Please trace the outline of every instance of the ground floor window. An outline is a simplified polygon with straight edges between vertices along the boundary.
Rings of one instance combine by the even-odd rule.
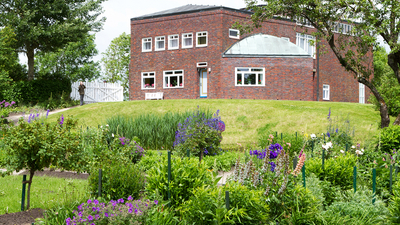
[[[164,71],[164,88],[183,88],[184,86],[184,71],[182,70],[174,70],[172,71]]]
[[[258,68],[242,67],[238,67],[236,68],[235,69],[235,86],[265,86],[265,68]]]
[[[365,85],[361,83],[359,83],[359,103],[364,104],[365,104]]]
[[[325,85],[324,83],[323,88],[323,100],[330,100],[330,87],[329,85]]]
[[[155,89],[155,72],[143,72],[141,75],[142,85],[142,89]]]

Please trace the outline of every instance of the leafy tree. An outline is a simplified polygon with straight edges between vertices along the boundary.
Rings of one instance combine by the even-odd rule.
[[[388,60],[388,55],[383,47],[379,47],[374,52],[374,74],[375,78],[374,81],[378,88],[377,88],[384,98],[388,106],[388,112],[390,116],[395,116],[399,115],[400,111],[400,86],[395,77],[393,71],[387,62]],[[379,109],[379,103],[375,97],[371,95],[369,101],[374,104],[376,109]]]
[[[17,51],[26,53],[28,60],[28,80],[34,79],[34,59],[36,51],[50,52],[63,47],[70,42],[75,42],[87,36],[89,31],[100,31],[105,18],[97,19],[102,11],[101,3],[105,0],[65,0],[61,1],[57,0],[40,1],[36,0],[2,0],[0,3],[0,26],[8,26],[13,28],[16,35],[17,43]]]
[[[38,52],[37,59],[38,77],[44,78],[49,75],[66,77],[73,82],[80,80],[92,80],[100,76],[100,72],[99,63],[93,61],[93,57],[98,54],[95,43],[94,44],[95,35],[90,35],[77,41],[68,43],[65,47],[52,52]]]
[[[127,98],[129,97],[129,83],[128,79],[129,75],[130,48],[130,35],[124,32],[119,36],[113,39],[110,44],[105,53],[102,53],[103,55],[102,61],[104,69],[104,78],[110,82],[121,82],[124,89],[124,97]]]
[[[12,29],[8,27],[4,27],[4,28],[0,30],[0,90],[4,91],[6,89],[10,86],[10,82],[13,80],[9,77],[9,73],[18,63],[18,56],[14,51],[13,47],[16,43],[15,34],[12,30]],[[0,93],[0,98],[2,98],[2,93]]]
[[[28,122],[20,120],[18,126],[4,127],[0,129],[4,138],[5,150],[7,156],[5,164],[7,168],[8,175],[14,171],[19,171],[23,169],[29,170],[30,177],[28,181],[27,200],[27,210],[30,206],[30,190],[33,177],[36,171],[40,171],[52,165],[69,170],[70,169],[79,170],[80,166],[85,158],[79,144],[79,134],[70,130],[78,123],[74,120],[69,118],[65,120],[65,122],[63,116],[57,123],[48,123],[39,119],[35,120],[30,118]]]
[[[254,13],[251,17],[252,23],[244,25],[236,25],[243,30],[250,30],[255,27],[260,27],[263,21],[271,18],[276,15],[283,15],[292,18],[304,19],[318,30],[313,34],[317,37],[317,42],[326,41],[321,43],[327,44],[338,59],[341,64],[348,71],[352,73],[355,79],[369,88],[380,104],[381,123],[381,127],[387,127],[390,123],[390,118],[388,114],[388,108],[384,98],[377,88],[373,81],[373,69],[368,66],[372,58],[370,53],[372,48],[377,45],[376,38],[379,34],[389,46],[391,50],[388,56],[388,63],[391,67],[399,83],[400,79],[399,68],[400,64],[400,45],[398,41],[400,29],[399,16],[400,18],[400,2],[380,0],[373,1],[357,0],[334,0],[330,1],[320,0],[263,0],[264,5],[258,5],[258,0],[246,0],[247,8],[251,9]],[[353,29],[349,32],[341,32],[335,35],[335,22],[340,22],[345,21],[353,25]],[[400,114],[394,123],[395,124],[400,124]]]

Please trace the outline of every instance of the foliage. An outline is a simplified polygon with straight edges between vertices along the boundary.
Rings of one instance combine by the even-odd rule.
[[[198,159],[184,157],[186,158],[173,158],[171,161],[171,180],[169,185],[169,189],[171,194],[171,205],[176,206],[181,204],[192,196],[195,189],[199,187],[210,185],[215,185],[213,179],[213,175],[207,168],[204,162],[199,163]],[[168,200],[168,164],[167,160],[163,160],[152,168],[147,171],[147,180],[146,191],[148,195],[158,193],[162,196],[164,200]]]
[[[80,150],[79,142],[77,141],[79,137],[77,133],[71,130],[76,125],[77,121],[72,118],[68,118],[64,121],[63,115],[57,123],[48,123],[45,121],[37,119],[28,121],[20,120],[17,126],[3,126],[2,130],[4,137],[5,149],[7,157],[6,160],[7,173],[11,173],[15,171],[26,169],[30,171],[30,175],[28,183],[27,207],[29,210],[30,188],[35,171],[41,170],[51,165],[56,165],[61,168],[68,169],[81,170],[80,166],[83,162],[82,157],[83,154]]]
[[[3,99],[3,91],[10,88],[10,84],[12,80],[9,75],[10,75],[18,64],[18,55],[14,50],[14,46],[16,43],[16,35],[10,27],[5,27],[0,29],[0,91],[0,99]]]
[[[265,223],[267,220],[269,211],[261,191],[251,190],[237,182],[230,182],[224,186],[211,189],[204,187],[199,187],[194,191],[194,195],[189,198],[191,199],[183,204],[181,213],[188,224],[256,224]],[[229,191],[229,209],[226,208],[225,201],[225,193]]]
[[[112,162],[104,162],[102,166],[102,195],[106,200],[124,198],[122,197],[130,195],[137,200],[144,188],[145,180],[145,176],[143,172],[138,165],[131,163],[123,163],[123,164],[119,161]],[[97,196],[98,192],[99,178],[99,168],[95,167],[91,169],[89,179],[88,177],[89,186],[92,196]]]
[[[75,216],[74,215],[74,209],[78,207],[80,205],[81,201],[80,200],[76,200],[68,204],[62,205],[61,205],[45,211],[44,215],[44,218],[36,218],[35,220],[35,224],[39,225],[43,224],[44,225],[48,224],[57,225],[64,225],[67,218]]]
[[[261,147],[261,148],[265,148],[269,146],[270,144],[277,143],[284,147],[288,150],[289,153],[292,157],[295,153],[299,154],[303,146],[305,140],[304,139],[300,133],[298,135],[294,134],[286,133],[281,133],[280,135],[276,132],[266,129],[265,130],[263,126],[262,128],[258,129],[258,142]]]
[[[14,101],[11,101],[11,103],[4,100],[0,102],[0,126],[2,123],[2,119],[3,121],[4,117],[8,117],[10,112],[11,112],[14,107],[12,106],[16,104],[15,103]]]
[[[175,208],[171,207],[164,206],[164,205],[159,204],[150,210],[149,210],[147,219],[146,220],[145,224],[153,225],[157,225],[161,224],[166,225],[175,225],[186,224],[185,221],[179,221]]]
[[[39,106],[45,109],[49,109],[52,110],[58,108],[66,108],[74,106],[79,105],[79,100],[72,100],[69,95],[66,92],[62,91],[61,96],[53,98],[53,94],[51,93],[49,98],[43,102],[39,102],[38,105]]]
[[[364,225],[387,224],[385,218],[388,214],[388,210],[386,207],[384,202],[377,197],[375,203],[372,202],[373,196],[372,191],[368,190],[358,190],[354,194],[354,190],[348,190],[342,194],[342,197],[331,205],[327,207],[326,211],[322,211],[322,216],[325,224],[362,224]]]
[[[70,218],[70,217],[65,220],[67,225],[78,224],[87,224],[93,222],[99,225],[112,224],[142,224],[145,220],[149,211],[153,206],[158,204],[157,200],[152,201],[148,200],[134,200],[130,195],[126,201],[122,198],[116,201],[112,200],[106,204],[98,201],[97,199],[92,200],[90,199],[85,203],[83,203],[77,207],[74,217]]]
[[[353,183],[352,181],[353,173],[353,168],[356,164],[357,160],[357,157],[351,154],[341,155],[336,158],[332,158],[325,160],[324,167],[324,171],[322,168],[322,159],[318,158],[312,158],[306,161],[306,174],[307,176],[313,173],[321,180],[326,180],[330,182],[333,186],[340,186],[344,190],[351,188]]]
[[[16,46],[18,50],[27,54],[28,62],[28,79],[33,81],[34,75],[34,56],[36,51],[50,52],[63,47],[70,42],[74,42],[87,36],[89,31],[95,32],[100,30],[105,19],[96,20],[102,12],[101,4],[104,0],[90,0],[86,1],[74,0],[61,1],[51,0],[44,3],[31,0],[4,0],[0,6],[0,27],[7,26],[12,27],[16,35],[17,42]]]
[[[95,39],[95,34],[91,35],[88,35],[74,42],[67,43],[65,47],[51,52],[38,52],[36,62],[37,78],[41,79],[45,79],[49,77],[57,77],[71,80],[72,82],[90,80],[100,77],[100,68],[99,63],[93,61],[93,57],[98,54],[94,41]]]
[[[388,205],[389,214],[388,218],[392,224],[399,224],[400,222],[400,181],[398,180],[393,186],[393,194],[390,199],[389,206]]]
[[[106,119],[106,122],[109,126],[110,133],[131,139],[136,136],[140,139],[142,148],[155,150],[160,149],[172,149],[178,124],[184,122],[186,118],[190,116],[193,112],[187,111],[183,113],[175,112],[168,112],[161,116],[153,113],[145,114],[142,113],[136,117],[126,117],[119,115]],[[210,111],[206,110],[200,112],[205,114],[207,118],[211,118],[212,115]]]
[[[200,161],[203,157],[203,154],[216,155],[219,153],[220,149],[219,147],[222,140],[222,133],[225,129],[225,125],[218,114],[219,114],[219,110],[214,114],[213,118],[207,118],[206,113],[201,113],[199,108],[193,115],[187,118],[184,123],[178,123],[178,129],[175,136],[174,146],[174,150],[180,155],[185,155],[188,149],[192,154],[196,156],[200,156]]]
[[[130,35],[124,32],[119,36],[113,39],[110,44],[106,51],[107,52],[102,53],[103,57],[101,60],[103,64],[104,69],[104,73],[103,78],[109,82],[121,82],[124,89],[124,98],[127,99],[129,98],[129,84],[128,80],[129,76],[130,49]]]
[[[394,150],[399,149],[400,149],[400,126],[394,126],[394,125],[385,128],[381,130],[378,140],[379,141],[377,146],[379,147],[381,151],[391,154]]]
[[[220,155],[212,156],[207,156],[203,158],[204,161],[206,165],[210,170],[217,171],[230,171],[235,164],[236,160],[238,157],[240,153],[231,151],[224,151],[219,154]]]
[[[165,151],[147,151],[145,156],[138,162],[138,164],[144,171],[148,171],[162,161],[165,161],[167,158],[167,152]],[[173,158],[176,156],[172,155],[172,159]]]

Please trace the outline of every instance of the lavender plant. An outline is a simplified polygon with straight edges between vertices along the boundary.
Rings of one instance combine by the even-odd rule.
[[[177,132],[176,132],[174,144],[174,149],[177,153],[181,155],[185,155],[187,150],[189,149],[191,153],[196,156],[200,156],[200,160],[202,159],[204,154],[207,155],[217,155],[221,150],[219,147],[222,140],[222,133],[225,129],[225,125],[220,116],[219,115],[219,109],[213,116],[213,118],[209,119],[207,118],[205,113],[201,113],[199,108],[193,115],[187,118],[183,124],[179,123]]]

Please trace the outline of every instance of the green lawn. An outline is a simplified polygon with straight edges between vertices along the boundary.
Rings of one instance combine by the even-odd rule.
[[[66,116],[72,115],[79,120],[81,126],[93,126],[104,125],[106,119],[115,115],[134,116],[147,113],[155,113],[162,114],[171,111],[178,111],[195,110],[197,106],[215,111],[219,109],[222,118],[226,125],[226,130],[223,134],[223,145],[230,145],[238,143],[248,143],[257,141],[257,129],[268,125],[274,130],[281,132],[303,132],[309,134],[326,132],[328,123],[327,116],[330,107],[332,109],[331,118],[343,118],[349,116],[350,122],[355,128],[355,140],[361,142],[371,138],[377,131],[378,123],[380,120],[379,112],[374,110],[372,105],[368,104],[325,102],[295,101],[259,100],[213,99],[199,100],[173,100],[151,101],[132,101],[88,104],[81,107],[77,107],[61,113],[51,115],[50,119],[55,120],[62,114]]]
[[[62,205],[78,200],[83,201],[89,197],[87,190],[88,183],[87,180],[54,178],[44,176],[42,177],[34,176],[31,188],[31,208],[36,208],[49,209],[57,206]],[[5,177],[0,177],[0,214],[17,212],[21,211],[22,180],[22,176],[7,176]]]

